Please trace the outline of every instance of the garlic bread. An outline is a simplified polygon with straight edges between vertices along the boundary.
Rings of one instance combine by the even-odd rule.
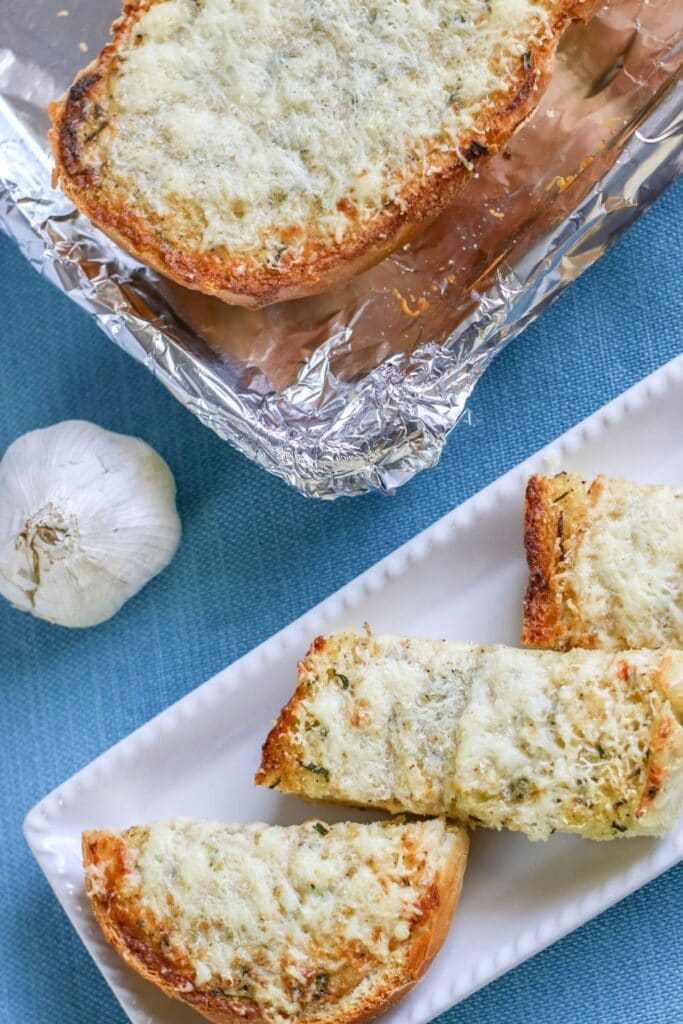
[[[316,820],[292,827],[223,824],[180,819],[117,832],[91,831],[83,834],[83,855],[88,896],[103,933],[129,965],[172,997],[186,1002],[216,1024],[304,1022],[352,1022],[368,1020],[402,997],[427,969],[446,936],[458,897],[467,856],[467,833],[440,820],[326,825]]]
[[[683,487],[651,486],[600,476],[589,484],[577,473],[561,473],[553,477],[533,475],[527,485],[525,515],[525,542],[529,572],[522,639],[528,645],[563,650],[575,647],[614,649],[658,647],[683,648]]]
[[[319,291],[361,271],[407,240],[424,221],[438,213],[466,181],[478,161],[499,148],[536,105],[552,69],[556,44],[570,21],[588,16],[594,0],[287,0],[127,0],[107,47],[77,78],[66,96],[51,106],[56,174],[64,191],[93,222],[134,255],[177,282],[238,305],[258,306]]]
[[[353,632],[317,638],[300,666],[297,690],[280,714],[264,745],[256,782],[297,796],[424,815],[447,815],[467,824],[521,831],[532,839],[542,839],[558,830],[596,839],[664,833],[675,826],[683,799],[683,651],[654,651],[557,653]]]

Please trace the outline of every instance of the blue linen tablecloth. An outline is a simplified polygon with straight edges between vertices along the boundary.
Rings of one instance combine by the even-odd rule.
[[[68,631],[39,622],[0,603],[0,1024],[123,1024],[124,1015],[68,923],[23,841],[20,822],[34,802],[102,751],[547,442],[683,350],[683,182],[672,188],[623,240],[499,357],[478,387],[470,404],[471,422],[457,427],[439,466],[407,485],[392,499],[375,496],[326,504],[307,500],[253,466],[198,423],[148,373],[115,347],[79,309],[36,275],[4,237],[0,237],[0,453],[20,433],[67,418],[87,418],[109,428],[143,437],[165,456],[176,476],[185,537],[172,566],[106,624],[88,631]],[[443,1016],[443,1024],[631,1024],[683,1023],[683,926],[680,915],[683,866],[679,867]]]

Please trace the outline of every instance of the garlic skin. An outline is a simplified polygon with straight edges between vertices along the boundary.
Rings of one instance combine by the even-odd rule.
[[[0,593],[19,609],[62,626],[88,627],[105,621],[170,562],[179,544],[181,527],[175,504],[175,481],[165,461],[148,444],[136,438],[111,432],[89,422],[72,420],[27,433],[12,443],[0,462]]]

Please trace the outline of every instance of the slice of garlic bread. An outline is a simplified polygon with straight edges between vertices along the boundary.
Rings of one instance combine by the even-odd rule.
[[[298,686],[265,742],[256,782],[305,797],[422,814],[445,814],[469,824],[518,830],[537,840],[560,830],[595,839],[663,833],[675,826],[683,800],[683,652],[634,651],[616,654],[591,651],[557,653],[348,632],[316,639],[300,667]]]
[[[256,306],[319,291],[364,269],[409,238],[423,221],[439,212],[468,178],[476,162],[501,146],[537,103],[551,70],[558,39],[571,20],[588,16],[594,0],[278,0],[128,0],[108,45],[79,75],[65,98],[51,106],[56,173],[65,192],[92,221],[136,256],[178,282],[236,304]]]
[[[169,995],[189,1004],[216,1024],[244,1022],[353,1022],[370,1019],[403,996],[423,975],[445,939],[458,898],[468,850],[467,833],[440,820],[326,825],[316,820],[292,827],[211,823],[181,819],[117,832],[90,831],[83,834],[83,854],[87,891],[96,917],[106,937],[130,966]]]
[[[683,648],[683,487],[649,486],[601,476],[589,484],[576,473],[561,473],[553,477],[531,476],[526,490],[525,541],[529,571],[522,640],[529,645],[563,650],[575,647],[615,649],[657,647]]]

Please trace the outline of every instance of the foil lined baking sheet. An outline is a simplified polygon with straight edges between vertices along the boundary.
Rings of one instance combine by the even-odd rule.
[[[678,0],[609,0],[588,25],[572,26],[561,44],[556,74],[535,115],[503,150],[473,177],[454,204],[415,241],[350,283],[320,296],[247,312],[181,288],[140,265],[89,224],[51,184],[51,162],[46,148],[47,102],[64,92],[77,70],[98,52],[120,7],[120,0],[0,0],[0,222],[34,266],[89,312],[114,341],[149,368],[183,404],[224,439],[307,495],[328,498],[376,489],[390,492],[421,470],[434,465],[475,384],[493,356],[608,247],[683,169],[683,4]]]

